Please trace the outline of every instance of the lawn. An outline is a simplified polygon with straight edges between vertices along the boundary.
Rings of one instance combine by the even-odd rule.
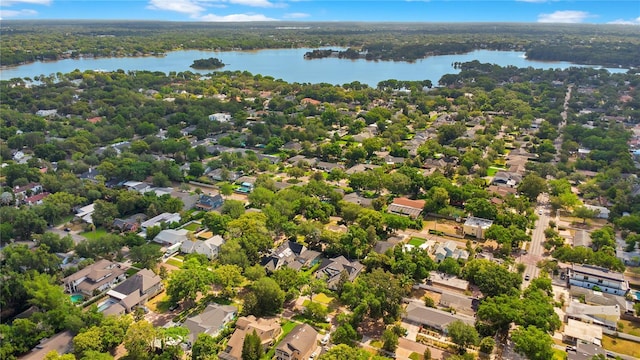
[[[90,231],[79,234],[89,240],[94,240],[102,237],[106,235],[108,231],[104,228],[98,228],[94,231]]]
[[[409,240],[408,244],[413,246],[418,247],[426,242],[426,240],[424,239],[413,237]]]
[[[191,231],[195,231],[201,227],[201,224],[195,223],[191,223],[186,226],[185,226],[182,228]]]
[[[602,343],[604,348],[611,351],[632,356],[640,359],[640,347],[637,343],[630,341],[612,337],[607,335],[603,335]]]
[[[183,264],[183,262],[177,260],[172,258],[171,258],[166,261],[167,264],[174,266],[178,268],[181,268]]]
[[[313,300],[316,302],[318,302],[326,306],[327,306],[335,299],[332,297],[330,297],[323,293],[320,293],[313,296]]]
[[[487,170],[487,176],[494,176],[498,171],[502,171],[505,169],[493,166],[490,166]]]
[[[554,355],[553,360],[566,360],[567,358],[567,353],[564,351],[556,349],[553,349],[553,351]]]
[[[632,322],[627,320],[619,320],[618,325],[618,331],[635,336],[636,336],[640,337],[640,323],[636,322]]]

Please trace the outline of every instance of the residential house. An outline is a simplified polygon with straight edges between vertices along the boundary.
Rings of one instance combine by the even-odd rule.
[[[222,206],[224,202],[224,200],[220,194],[212,195],[214,196],[201,194],[199,198],[195,205],[196,209],[207,211],[215,209]]]
[[[623,274],[621,273],[594,266],[573,264],[569,271],[569,282],[571,286],[576,286],[591,289],[598,288],[601,292],[624,296],[629,290],[629,284],[625,279]]]
[[[126,272],[117,264],[108,260],[102,259],[64,278],[63,280],[64,289],[69,293],[80,293],[88,297],[92,297],[97,292],[101,292],[112,287],[113,285],[126,278]]]
[[[297,165],[300,163],[305,163],[309,165],[311,167],[315,167],[316,164],[318,160],[315,158],[308,158],[302,155],[296,155],[286,160],[286,162],[293,165]]]
[[[49,110],[39,110],[34,113],[38,116],[44,117],[48,117],[52,116],[57,115],[57,109],[51,109]]]
[[[428,279],[427,284],[437,287],[445,289],[450,289],[463,292],[469,290],[469,282],[465,280],[459,278],[453,275],[449,275],[444,273],[438,272],[431,272]]]
[[[479,304],[479,299],[469,296],[445,290],[442,290],[439,302],[439,305],[445,308],[450,308],[454,309],[458,313],[473,316]]]
[[[150,270],[143,269],[138,272],[111,290],[106,293],[109,297],[106,303],[111,305],[102,312],[106,315],[127,313],[132,311],[135,307],[144,305],[147,300],[153,297],[161,292],[163,287],[161,278]]]
[[[43,192],[43,188],[41,184],[35,183],[33,182],[23,186],[17,186],[13,189],[13,193],[17,201],[21,201],[29,197]]]
[[[316,170],[321,170],[329,172],[334,169],[344,169],[344,166],[340,164],[322,161],[318,161],[314,166]]]
[[[306,246],[293,241],[287,241],[282,244],[269,255],[263,258],[261,263],[267,271],[272,272],[286,266],[295,270],[299,270],[304,267],[310,267],[316,264],[319,260],[321,254],[319,252],[312,250],[308,250]]]
[[[591,305],[620,306],[621,312],[628,313],[633,313],[633,303],[622,296],[605,293],[585,288],[573,286],[569,290],[570,295],[574,298],[582,298],[586,304]]]
[[[336,290],[342,273],[345,273],[348,281],[354,281],[358,274],[363,270],[364,266],[358,261],[350,261],[343,256],[341,256],[331,259],[324,259],[316,273],[317,278],[326,280],[328,288],[332,290]]]
[[[566,319],[572,319],[587,323],[601,326],[615,331],[621,314],[619,305],[608,306],[604,305],[587,305],[574,300],[570,302],[565,311],[565,315]]]
[[[563,341],[568,343],[575,344],[580,341],[597,345],[601,345],[603,330],[600,326],[572,319],[568,319],[567,324],[565,324],[563,334]]]
[[[211,121],[217,121],[222,123],[229,122],[230,122],[232,117],[231,116],[229,113],[215,113],[210,115],[209,114],[208,119]]]
[[[363,172],[372,170],[380,167],[379,165],[369,164],[358,164],[351,167],[344,172],[348,175],[351,175],[355,173]]]
[[[403,319],[406,322],[436,330],[446,335],[448,331],[447,329],[450,324],[456,321],[461,321],[466,324],[473,326],[475,322],[474,318],[469,316],[458,314],[454,314],[438,309],[427,307],[420,303],[411,301],[407,306],[406,313]]]
[[[388,207],[388,212],[397,214],[402,215],[406,215],[414,219],[420,215],[424,208],[426,201],[424,200],[413,200],[403,197],[395,198],[392,203]]]
[[[50,195],[48,192],[44,192],[24,198],[23,202],[27,205],[30,206],[37,205],[41,205],[43,204],[43,200]]]
[[[192,344],[194,343],[199,334],[204,333],[209,335],[215,337],[221,332],[228,323],[232,321],[237,314],[238,309],[234,306],[228,305],[223,305],[212,303],[207,306],[203,312],[197,315],[187,318],[183,325],[189,330],[188,340]]]
[[[476,217],[468,217],[465,222],[463,226],[463,231],[464,235],[473,236],[479,239],[485,239],[485,233],[488,228],[493,224],[492,220]]]
[[[142,222],[140,225],[140,228],[145,231],[150,227],[159,226],[163,224],[170,224],[175,222],[179,223],[181,221],[181,217],[179,213],[169,213],[165,212],[147,220]]]
[[[176,191],[174,190],[171,194],[171,196],[179,199],[183,202],[183,206],[182,210],[185,211],[190,210],[194,208],[199,198],[199,196],[194,194],[194,195],[191,194],[187,192]]]
[[[230,171],[226,169],[222,168],[218,168],[211,171],[206,175],[211,179],[215,181],[230,181],[234,182],[241,176],[239,173]]]
[[[95,203],[93,203],[83,207],[77,208],[75,218],[80,219],[85,222],[90,224],[94,223],[93,222],[92,216],[95,209]]]
[[[590,205],[586,204],[585,207],[591,210],[593,210],[597,211],[597,213],[596,217],[599,218],[604,219],[608,219],[610,214],[610,210],[607,208],[603,206],[598,206]]]
[[[112,224],[112,228],[117,229],[121,232],[136,232],[140,228],[141,224],[147,217],[144,213],[140,213],[131,216],[125,219],[118,218],[114,220]]]
[[[444,244],[438,243],[438,244],[434,253],[435,259],[438,263],[449,257],[454,257],[454,253],[456,252],[457,248],[457,244],[453,241],[448,241]],[[468,259],[468,253],[467,256]]]
[[[221,235],[216,235],[205,240],[201,240],[191,241],[187,240],[181,243],[180,251],[183,253],[190,254],[195,253],[205,255],[209,259],[213,259],[217,258],[221,247],[225,242]]]
[[[317,347],[318,332],[314,328],[307,324],[299,324],[288,334],[281,340],[275,350],[275,354],[276,360],[304,360],[308,359]]]
[[[148,191],[151,187],[149,184],[143,182],[135,181],[128,181],[124,183],[123,184],[124,187],[131,191],[136,191],[142,194],[143,194]]]
[[[355,204],[365,207],[372,207],[372,199],[366,198],[362,196],[355,192],[353,192],[344,196],[343,199],[344,201]]]
[[[158,243],[168,245],[174,245],[178,243],[182,243],[188,240],[187,233],[188,235],[188,230],[184,229],[164,229],[152,240]]]
[[[90,167],[87,171],[83,173],[78,175],[78,179],[85,180],[93,182],[97,182],[97,176],[101,174],[100,173],[96,168]]]
[[[514,188],[518,186],[518,185],[522,180],[522,175],[513,172],[503,171],[499,171],[494,175],[491,185],[504,186]]]
[[[218,354],[218,358],[222,360],[242,360],[242,351],[244,340],[247,334],[251,334],[255,331],[260,338],[263,349],[270,347],[281,332],[281,328],[278,319],[274,318],[267,319],[263,318],[257,318],[252,315],[245,317],[240,317],[236,322],[236,330],[228,341],[226,349]]]
[[[580,230],[576,230],[573,239],[573,246],[576,247],[580,246],[585,247],[590,247],[592,241],[589,232],[585,231],[586,230],[578,229]]]

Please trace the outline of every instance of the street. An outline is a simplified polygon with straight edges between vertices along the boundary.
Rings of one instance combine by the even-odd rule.
[[[548,227],[550,218],[546,206],[548,194],[541,194],[538,198],[538,204],[536,208],[538,219],[535,223],[532,235],[532,239],[529,246],[528,252],[518,257],[516,261],[527,265],[524,274],[525,279],[530,279],[523,282],[523,288],[528,286],[530,280],[537,277],[540,271],[536,265],[539,261],[543,259],[543,255],[544,249],[543,244],[545,240],[544,230]]]

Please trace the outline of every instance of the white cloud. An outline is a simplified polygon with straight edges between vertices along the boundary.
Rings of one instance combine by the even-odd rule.
[[[608,24],[630,25],[640,25],[640,17],[637,18],[633,20],[629,20],[619,19],[609,22]]]
[[[155,10],[164,10],[173,11],[193,16],[197,16],[206,9],[195,2],[191,0],[150,0],[147,8]]]
[[[52,2],[52,0],[7,0],[2,2],[2,6],[11,6],[15,4],[23,4],[42,5],[50,5]]]
[[[564,11],[557,11],[553,13],[547,14],[542,14],[538,15],[538,22],[543,23],[582,23],[585,19],[593,16],[587,12],[582,11],[568,10]]]
[[[198,17],[198,20],[204,21],[217,22],[243,22],[266,21],[277,21],[277,19],[269,18],[262,14],[234,14],[226,15],[222,16],[214,14],[209,14]]]
[[[15,10],[0,9],[0,19],[14,18],[23,17],[34,16],[38,14],[38,12],[34,10],[29,9]]]
[[[283,18],[288,19],[297,19],[306,18],[310,16],[310,14],[297,12],[298,13],[287,13],[283,15]]]

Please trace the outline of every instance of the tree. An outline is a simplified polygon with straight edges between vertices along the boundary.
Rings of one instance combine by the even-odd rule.
[[[212,274],[207,268],[195,259],[188,259],[183,264],[181,271],[172,272],[169,278],[167,289],[167,294],[170,298],[172,303],[176,303],[181,300],[186,300],[191,303],[195,302],[198,292],[204,292],[208,290],[213,281]]]
[[[261,187],[257,187],[247,196],[252,205],[261,208],[268,204],[272,202],[275,197],[275,193],[267,188]]]
[[[153,174],[153,185],[157,187],[166,187],[171,185],[171,182],[168,176],[168,175],[165,174],[161,172],[158,172]]]
[[[199,177],[203,175],[205,170],[203,165],[199,162],[192,162],[191,164],[190,162],[188,174],[193,177]]]
[[[118,208],[115,204],[102,200],[96,200],[94,203],[94,212],[92,215],[93,224],[98,227],[101,226],[108,226],[112,224],[115,218],[116,218],[120,215],[118,209]]]
[[[513,332],[511,337],[515,345],[515,350],[519,353],[528,357],[528,359],[535,360],[545,360],[553,358],[553,340],[548,334],[534,326],[529,326],[526,328],[520,327]]]
[[[221,184],[220,183],[219,188],[220,192],[223,196],[227,197],[233,194],[234,188],[232,184],[227,182],[225,182]]]
[[[103,346],[102,339],[102,333],[101,328],[97,326],[93,326],[87,330],[76,335],[73,339],[73,345],[74,353],[79,357],[83,355],[88,351],[104,352],[106,350]]]
[[[144,359],[148,359],[153,349],[156,332],[152,324],[143,320],[132,324],[128,329],[124,338],[124,346],[128,352],[128,357],[135,360]]]
[[[321,322],[325,322],[326,317],[329,312],[328,308],[319,303],[315,302],[311,302],[305,307],[304,314],[309,318]]]
[[[39,240],[39,244],[44,244],[48,246],[51,253],[65,253],[72,249],[74,242],[70,235],[64,236],[66,237],[61,237],[57,234],[52,232],[46,232],[42,234]]]
[[[527,197],[530,201],[535,202],[539,194],[544,193],[547,189],[547,184],[545,179],[534,173],[530,173],[524,177],[520,184],[518,186],[518,191]]]
[[[255,297],[255,304],[253,308],[247,309],[247,312],[259,316],[272,315],[277,314],[281,310],[284,303],[285,293],[280,287],[276,281],[267,277],[263,277],[254,282],[251,287],[252,293]]]
[[[149,269],[154,269],[162,256],[161,246],[157,244],[146,244],[139,246],[135,246],[130,249],[130,257],[133,262],[142,264],[142,267]]]
[[[242,268],[236,265],[229,264],[225,265],[222,265],[213,270],[213,282],[223,288],[223,295],[230,297],[234,295],[234,288],[241,285],[245,279],[242,275]]]
[[[480,342],[480,351],[486,354],[490,354],[492,353],[495,346],[495,341],[492,337],[488,336],[483,338]]]
[[[425,306],[432,308],[435,308],[435,302],[433,298],[429,296],[425,296],[424,298]]]
[[[243,202],[238,200],[226,199],[221,209],[221,213],[224,215],[228,215],[231,219],[238,219],[241,215],[245,213],[245,207]]]
[[[468,200],[465,204],[465,211],[470,212],[474,216],[482,218],[491,220],[495,220],[497,216],[497,209],[488,199],[480,198],[475,198]]]
[[[586,206],[578,206],[580,207],[576,207],[573,211],[573,215],[576,217],[583,219],[583,224],[586,224],[586,220],[595,218],[599,213],[599,211],[600,210],[587,208]]]
[[[340,344],[335,346],[334,346],[325,353],[323,353],[317,360],[369,360],[372,355],[365,350],[357,348],[344,344]]]
[[[349,323],[345,323],[338,326],[332,335],[331,338],[332,343],[337,344],[341,344],[350,345],[359,338],[358,337],[357,333]]]
[[[477,345],[479,341],[478,333],[474,327],[463,322],[459,320],[456,320],[448,325],[447,329],[449,336],[454,343],[458,345],[460,355],[461,354],[465,353],[468,346],[473,345]]]
[[[398,335],[391,330],[391,329],[387,329],[383,332],[381,340],[383,341],[382,349],[383,349],[389,352],[395,353],[395,351],[398,345]]]
[[[216,354],[217,344],[216,340],[211,336],[205,333],[199,333],[192,347],[191,352],[192,353],[191,360],[207,360]]]
[[[263,350],[260,337],[258,335],[255,330],[250,334],[246,335],[243,343],[242,352],[241,356],[242,360],[260,360],[263,354]]]

